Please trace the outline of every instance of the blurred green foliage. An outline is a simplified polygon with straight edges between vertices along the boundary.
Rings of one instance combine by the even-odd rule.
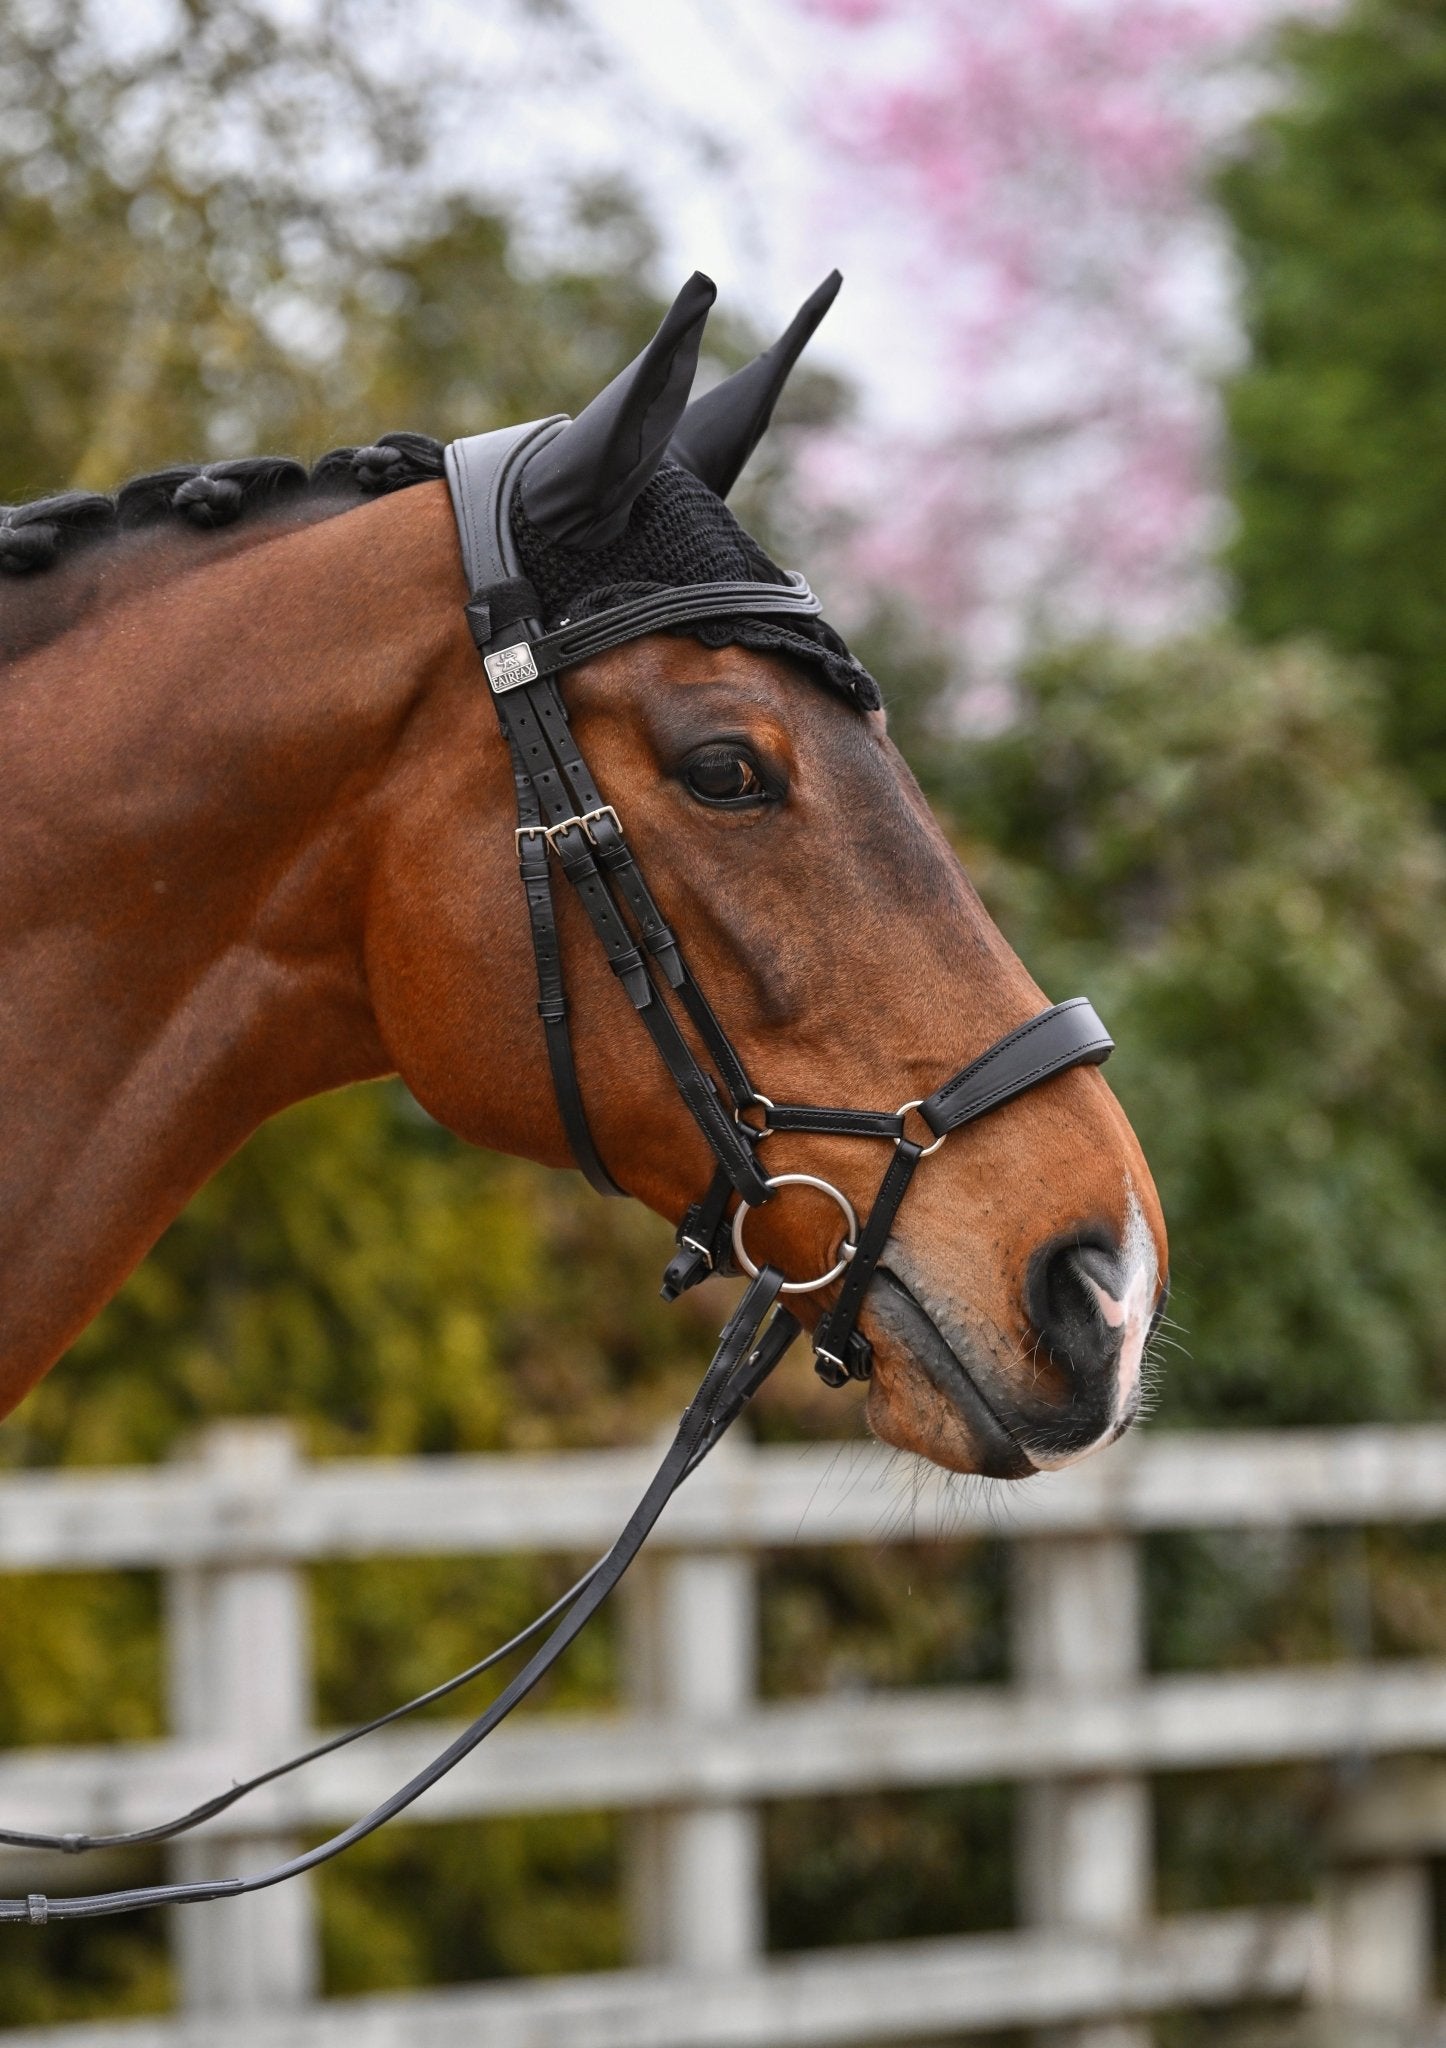
[[[1239,526],[1228,556],[1244,626],[1263,638],[1318,631],[1340,649],[1379,656],[1387,683],[1386,730],[1390,751],[1438,805],[1446,805],[1446,357],[1446,23],[1443,0],[1354,0],[1342,13],[1290,24],[1280,41],[1284,91],[1220,183],[1242,275],[1249,357],[1228,391],[1230,477]]]
[[[1308,645],[1256,652],[1225,636],[1144,653],[1102,644],[1042,661],[1026,679],[1023,716],[999,739],[925,759],[932,790],[952,811],[982,891],[1050,994],[1090,990],[1119,1044],[1109,1076],[1143,1138],[1171,1226],[1174,1318],[1185,1330],[1186,1355],[1165,1354],[1158,1403],[1170,1419],[1271,1423],[1343,1422],[1427,1415],[1446,1390],[1446,1298],[1440,1284],[1446,1178],[1446,880],[1442,842],[1410,781],[1379,759],[1376,696],[1358,670]]]
[[[946,662],[882,610],[865,645],[891,694],[894,729],[954,831],[988,900],[1051,994],[1092,993],[1121,1043],[1111,1072],[1158,1174],[1173,1235],[1175,1310],[1189,1355],[1167,1357],[1158,1399],[1173,1420],[1337,1421],[1430,1413],[1442,1390],[1442,1026],[1446,947],[1441,845],[1409,779],[1382,759],[1380,725],[1424,761],[1435,671],[1415,669],[1423,725],[1401,724],[1409,653],[1312,611],[1266,613],[1249,593],[1252,519],[1243,481],[1240,569],[1250,630],[1274,635],[1304,623],[1382,654],[1382,686],[1314,646],[1254,652],[1226,636],[1145,654],[1098,645],[1042,661],[1024,681],[1018,722],[995,740],[962,740],[950,720]],[[98,484],[176,457],[268,447],[304,455],[401,426],[447,434],[581,403],[643,341],[655,318],[647,227],[619,193],[584,195],[570,269],[522,269],[504,221],[455,202],[399,207],[417,148],[416,107],[351,64],[328,5],[304,31],[236,0],[190,0],[184,44],[80,62],[79,0],[0,2],[0,496]],[[291,1414],[314,1454],[438,1452],[639,1441],[675,1412],[706,1353],[714,1302],[656,1303],[664,1227],[563,1177],[465,1150],[389,1084],[307,1103],[263,1131],[200,1196],[64,1363],[0,1432],[0,1466],[161,1459],[213,1415]],[[329,1986],[341,1990],[618,1960],[618,1822],[596,1816],[390,1833],[330,1870],[321,1889]],[[963,1797],[789,1804],[769,1818],[770,1916],[779,1945],[1000,1923],[1009,1891],[1006,1796],[989,1787]],[[765,1578],[764,1686],[774,1696],[834,1686],[995,1680],[1005,1671],[1001,1550],[988,1546],[774,1559]],[[313,1575],[320,1717],[366,1716],[464,1662],[554,1597],[568,1560],[330,1565]],[[143,1575],[0,1581],[0,1743],[135,1738],[163,1729],[157,1587]],[[1151,1561],[1155,1654],[1165,1664],[1321,1653],[1338,1638],[1328,1558],[1226,1560],[1182,1541]],[[167,1996],[160,1927],[126,1922],[46,1935],[0,1952],[0,2017],[18,2023],[151,2008]],[[1298,1878],[1301,1799],[1290,1789],[1233,1878],[1217,1799],[1192,1782],[1166,1825],[1166,1887],[1183,1901]],[[1399,1542],[1371,1553],[1382,1640],[1435,1649],[1434,1552]],[[769,1392],[760,1425],[771,1434],[857,1434],[857,1411],[796,1370]],[[578,1645],[548,1695],[559,1708],[616,1696],[614,1636],[604,1627]],[[362,187],[328,199],[308,173],[319,103],[354,136]],[[268,175],[243,177],[195,143],[224,112],[266,120]],[[1321,584],[1340,606],[1375,604],[1373,557],[1340,545]],[[752,473],[749,519],[781,522],[788,480],[779,465]],[[1418,426],[1408,496],[1446,487],[1446,456]],[[1435,614],[1437,579],[1421,525],[1412,616]],[[147,85],[170,111],[150,144],[132,106]],[[1281,369],[1279,421],[1316,388]],[[819,379],[797,395],[800,417],[838,402]],[[1245,477],[1249,378],[1233,399]],[[710,346],[734,361],[744,339],[718,322]]]

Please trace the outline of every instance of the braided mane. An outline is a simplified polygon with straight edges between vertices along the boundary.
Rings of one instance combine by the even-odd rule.
[[[426,436],[406,432],[386,434],[373,445],[329,451],[310,468],[288,458],[261,456],[171,467],[131,479],[113,495],[71,491],[0,509],[0,619],[10,607],[7,599],[40,596],[36,583],[47,572],[132,534],[233,529],[290,508],[312,518],[331,516],[367,499],[443,477],[443,444]],[[54,620],[52,629],[66,630],[72,620]]]

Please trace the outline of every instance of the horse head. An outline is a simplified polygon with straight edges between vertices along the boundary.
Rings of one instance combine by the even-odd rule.
[[[19,1399],[209,1174],[264,1118],[307,1094],[392,1071],[460,1137],[559,1166],[576,1162],[681,1226],[674,1288],[729,1260],[729,1208],[747,1200],[741,1255],[803,1284],[839,1265],[830,1285],[795,1298],[804,1321],[828,1330],[851,1279],[868,1279],[831,1361],[869,1379],[868,1416],[878,1436],[958,1469],[1013,1476],[1065,1461],[1113,1438],[1137,1411],[1142,1350],[1165,1285],[1164,1227],[1145,1160],[1098,1067],[1068,1059],[980,1119],[949,1131],[931,1103],[944,1080],[1035,1020],[1044,998],[988,916],[889,737],[878,692],[798,579],[784,578],[723,504],[836,280],[821,288],[773,350],[690,404],[710,284],[693,279],[644,353],[581,414],[510,438],[494,499],[504,574],[476,589],[461,446],[448,490],[439,447],[406,435],[317,465],[234,463],[162,473],[110,499],[70,496],[0,515],[0,648],[9,658],[0,729],[12,794],[0,819],[0,1068],[8,1146],[0,1166],[0,1408]],[[888,1228],[865,1264],[831,1191]],[[895,1210],[879,1203],[888,1161],[918,1166]]]
[[[730,1171],[726,1147],[680,1114],[677,1061],[649,1058],[632,1007],[678,1000],[690,1050],[721,1068],[715,1091],[765,1174],[772,1200],[748,1221],[748,1246],[795,1280],[841,1270],[853,1247],[832,1189],[867,1218],[880,1180],[880,1138],[925,1149],[864,1296],[851,1355],[871,1379],[868,1416],[877,1435],[959,1469],[1013,1477],[1076,1457],[1121,1433],[1138,1409],[1143,1350],[1164,1289],[1164,1231],[1149,1171],[1115,1099],[1094,1066],[1073,1066],[945,1141],[909,1118],[943,1080],[1040,1014],[1042,996],[987,914],[893,744],[875,683],[815,614],[787,610],[789,585],[723,506],[796,358],[838,288],[836,274],[812,297],[774,348],[699,400],[687,402],[712,285],[691,279],[646,351],[575,421],[487,440],[491,512],[455,451],[448,465],[473,595],[472,620],[524,801],[518,840],[528,889],[545,888],[550,845],[579,892],[563,891],[562,974],[553,972],[553,1072],[539,1071],[537,1026],[509,1045],[508,1072],[538,1076],[509,1121],[508,1146],[578,1163],[681,1225],[694,1277],[721,1260],[722,1231],[698,1201],[712,1170],[720,1196]],[[467,1013],[476,997],[456,966],[466,920],[467,836],[481,825],[461,811],[447,858],[403,835],[377,902],[372,987],[395,1062],[436,1116],[464,1134],[497,1142],[495,1091],[476,1105]],[[610,938],[593,901],[623,865],[648,879],[645,907],[618,889],[638,930]],[[676,934],[688,968],[648,978],[629,934],[665,957]],[[799,1310],[816,1324],[846,1284],[839,1276]],[[535,672],[551,626],[558,688]],[[674,608],[674,631],[647,631],[660,599]],[[501,536],[490,558],[476,536],[490,516]],[[509,980],[530,995],[525,964]]]

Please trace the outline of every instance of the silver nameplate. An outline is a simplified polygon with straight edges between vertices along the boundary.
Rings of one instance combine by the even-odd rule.
[[[493,652],[484,657],[484,666],[491,689],[497,695],[538,679],[539,672],[530,646],[523,642]]]

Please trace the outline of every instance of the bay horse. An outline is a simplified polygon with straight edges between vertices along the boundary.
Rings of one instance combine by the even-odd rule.
[[[393,1073],[458,1138],[558,1167],[574,1162],[539,1022],[527,910],[517,890],[513,765],[480,675],[441,449],[417,436],[393,435],[315,466],[261,458],[160,472],[105,498],[70,493],[0,513],[0,869],[0,1416],[21,1401],[203,1183],[263,1121],[304,1097]],[[565,717],[734,1045],[770,1099],[906,1106],[1040,1009],[1041,993],[991,921],[893,744],[869,681],[826,627],[729,627],[634,637],[567,668]],[[1164,1221],[1139,1144],[1097,1067],[1075,1066],[1013,1100],[930,1158],[895,1223],[861,1313],[872,1362],[866,1417],[877,1437],[959,1471],[1015,1477],[1067,1462],[1117,1437],[1138,1410],[1142,1353],[1167,1282]],[[831,279],[776,346],[721,388],[688,403],[710,286],[695,277],[644,354],[567,428],[530,502],[547,559],[598,565],[657,533],[766,560],[721,504],[837,281]],[[625,990],[593,947],[578,900],[565,894],[556,911],[582,1111],[606,1179],[678,1225],[708,1175],[708,1147],[640,1037]],[[755,1255],[794,1275],[828,1268],[839,1244],[835,1209],[806,1192],[749,1215]],[[866,1208],[877,1179],[878,1148],[864,1137],[775,1128],[767,1136],[770,1173],[819,1175]]]

